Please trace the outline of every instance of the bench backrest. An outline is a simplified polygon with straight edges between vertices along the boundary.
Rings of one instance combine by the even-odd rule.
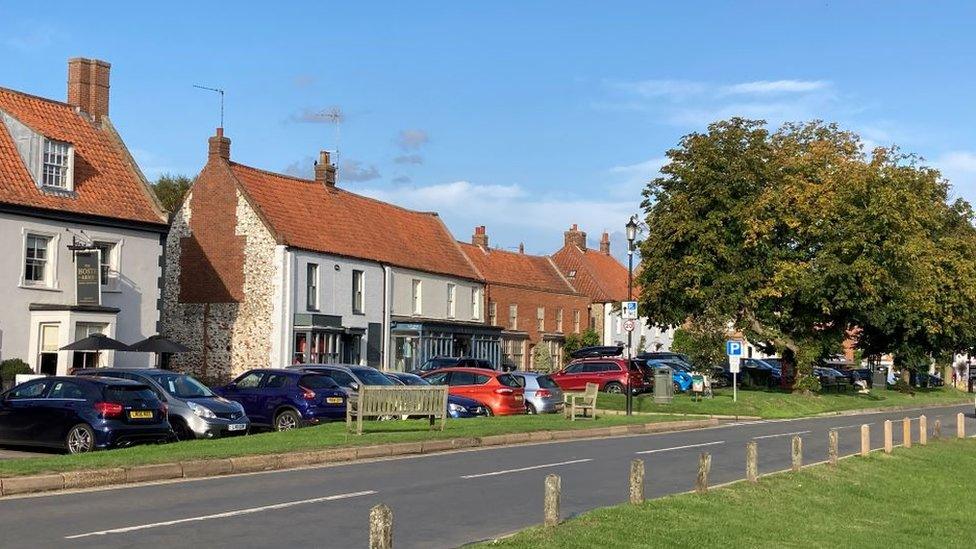
[[[441,416],[446,414],[448,391],[448,386],[377,386],[361,385],[358,394],[355,413],[366,417],[392,415],[424,415]]]
[[[587,383],[585,389],[584,394],[584,398],[588,400],[592,399],[595,401],[597,397],[599,386],[595,383]]]

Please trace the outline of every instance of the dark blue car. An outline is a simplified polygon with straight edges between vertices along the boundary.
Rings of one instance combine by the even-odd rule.
[[[485,417],[489,415],[489,409],[481,403],[473,399],[456,395],[448,395],[448,413],[451,418],[462,418]],[[427,380],[417,375],[411,373],[395,372],[384,372],[385,375],[396,382],[405,385],[431,385]]]
[[[165,406],[147,385],[129,380],[78,376],[80,377],[48,377],[25,382],[0,395],[0,444],[39,446],[62,448],[71,453],[80,453],[144,442],[163,442],[171,439],[173,435]]]
[[[316,424],[324,420],[344,418],[346,413],[346,395],[330,377],[324,375],[297,370],[271,369],[255,369],[246,372],[228,385],[215,389],[216,393],[227,399],[241,403],[252,425],[272,428],[279,431]]]

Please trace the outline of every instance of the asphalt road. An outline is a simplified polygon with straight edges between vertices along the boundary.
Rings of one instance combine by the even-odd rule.
[[[744,477],[744,447],[749,440],[758,440],[760,473],[788,469],[791,434],[802,435],[806,463],[825,459],[828,429],[838,428],[841,455],[853,454],[859,450],[859,425],[871,423],[872,447],[882,446],[882,422],[887,419],[899,420],[894,429],[896,445],[901,442],[901,417],[918,417],[918,412],[889,413],[796,420],[732,423],[708,429],[661,434],[493,448],[294,470],[0,500],[0,547],[160,547],[197,545],[207,547],[366,547],[369,509],[378,502],[391,505],[394,515],[394,542],[397,547],[452,547],[473,541],[489,539],[541,522],[543,478],[551,472],[562,476],[562,511],[564,517],[597,507],[621,503],[627,500],[629,462],[637,456],[646,460],[648,498],[692,489],[700,451],[712,453],[712,485]],[[976,433],[972,405],[925,410],[930,432],[937,416],[943,419],[943,436],[955,436],[955,414],[964,410],[969,434]],[[917,419],[913,424],[913,435],[917,441]]]

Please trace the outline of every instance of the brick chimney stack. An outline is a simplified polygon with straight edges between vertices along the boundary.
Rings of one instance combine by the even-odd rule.
[[[109,115],[109,88],[110,64],[102,60],[83,58],[70,58],[68,62],[67,100],[70,105],[77,107],[83,112],[89,115],[97,123]]]
[[[606,255],[610,255],[610,245],[609,232],[603,232],[600,244],[600,251]]]
[[[473,245],[478,246],[482,248],[487,249],[489,245],[489,239],[486,233],[486,227],[483,225],[475,227],[474,233],[471,241]]]
[[[331,163],[329,151],[324,150],[320,151],[319,159],[315,165],[315,181],[328,187],[336,187],[336,167]]]
[[[569,230],[564,233],[564,244],[567,246],[574,245],[584,251],[587,249],[586,242],[586,233],[578,229],[578,224],[573,224]]]
[[[210,137],[208,141],[209,145],[209,157],[214,158],[218,157],[224,160],[230,160],[230,152],[231,140],[223,135],[223,128],[217,128],[215,136]]]

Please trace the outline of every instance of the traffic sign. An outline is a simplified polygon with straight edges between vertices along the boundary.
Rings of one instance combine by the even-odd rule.
[[[628,332],[632,332],[635,328],[635,324],[636,324],[635,320],[631,319],[629,319],[624,321],[623,326],[624,330]]]
[[[743,342],[739,340],[728,340],[726,343],[726,352],[729,357],[741,357],[743,353]]]
[[[739,373],[740,371],[741,357],[737,356],[729,356],[729,368],[731,373]]]
[[[626,320],[627,319],[632,319],[636,320],[638,318],[637,301],[625,301],[621,303],[622,318]]]

